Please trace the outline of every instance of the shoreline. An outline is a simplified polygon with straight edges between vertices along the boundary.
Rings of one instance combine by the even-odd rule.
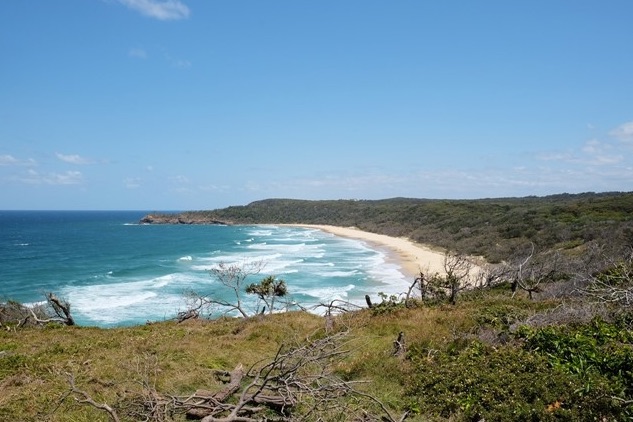
[[[399,263],[405,276],[410,277],[415,277],[419,276],[421,270],[430,273],[436,273],[444,274],[444,253],[436,251],[424,245],[412,241],[407,238],[401,237],[395,237],[363,231],[354,227],[343,227],[327,225],[299,224],[289,224],[289,226],[312,228],[317,229],[338,236],[352,239],[365,241],[374,247],[379,248],[387,252],[393,259]]]

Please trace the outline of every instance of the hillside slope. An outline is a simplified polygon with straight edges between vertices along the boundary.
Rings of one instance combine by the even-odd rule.
[[[416,242],[440,247],[471,255],[483,256],[490,262],[498,262],[512,256],[517,247],[533,242],[541,249],[571,249],[592,241],[614,245],[633,244],[633,193],[606,193],[565,194],[542,197],[510,198],[469,200],[437,200],[398,198],[371,201],[367,200],[333,200],[313,201],[286,199],[271,199],[253,202],[247,205],[207,211],[192,211],[174,215],[157,216],[152,222],[197,224],[210,223],[257,224],[294,223],[354,226],[362,230],[394,236],[405,236]]]

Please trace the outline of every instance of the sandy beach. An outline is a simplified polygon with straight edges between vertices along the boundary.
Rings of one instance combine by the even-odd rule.
[[[406,238],[399,238],[367,232],[351,227],[342,227],[326,225],[297,225],[295,226],[314,228],[339,236],[366,241],[376,247],[384,249],[393,253],[394,258],[400,262],[405,275],[413,277],[419,275],[420,270],[431,273],[444,273],[444,253],[433,250],[423,245],[413,242]]]

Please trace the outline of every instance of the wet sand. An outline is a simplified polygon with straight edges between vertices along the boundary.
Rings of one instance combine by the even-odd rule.
[[[392,252],[392,255],[401,265],[405,275],[414,277],[419,275],[421,269],[426,273],[444,273],[444,253],[432,249],[426,246],[413,242],[406,238],[395,237],[367,232],[358,229],[353,227],[342,227],[326,225],[319,225],[299,224],[293,226],[314,228],[339,236],[365,241],[384,250]]]

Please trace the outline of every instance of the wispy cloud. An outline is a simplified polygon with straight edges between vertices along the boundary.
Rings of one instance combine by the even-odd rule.
[[[585,161],[589,164],[598,165],[621,163],[624,159],[624,156],[615,152],[613,147],[611,144],[599,141],[594,139],[587,142],[585,144],[582,148],[582,152],[586,154],[589,160]]]
[[[189,60],[181,59],[172,57],[168,52],[165,52],[164,55],[165,59],[169,62],[171,66],[175,68],[186,69],[191,68],[192,64]]]
[[[184,69],[190,68],[192,65],[191,61],[179,59],[177,60],[172,60],[171,62],[172,66],[177,68]]]
[[[177,20],[189,18],[190,10],[185,4],[178,0],[166,0],[162,1],[154,0],[119,0],[119,2],[128,7],[139,12],[145,16],[161,20]]]
[[[136,189],[142,186],[142,181],[140,178],[134,177],[131,177],[124,179],[124,184],[127,189]]]
[[[621,150],[622,148],[612,143],[601,141],[597,139],[593,139],[584,143],[579,149],[563,151],[548,151],[537,154],[536,158],[541,161],[556,161],[564,163],[571,164],[594,166],[610,165],[620,163],[624,161],[625,157]]]
[[[81,165],[90,164],[92,161],[79,155],[75,154],[67,155],[59,153],[56,153],[56,157],[60,160],[64,162],[72,164]]]
[[[190,181],[186,176],[182,175],[178,175],[176,176],[171,178],[172,181],[179,184],[189,184],[190,182]]]
[[[633,121],[627,122],[612,130],[609,134],[615,138],[625,142],[633,142]]]
[[[15,158],[14,156],[7,154],[3,155],[0,155],[0,166],[35,166],[36,164],[35,160],[29,158],[25,160]]]
[[[128,52],[128,56],[133,58],[142,59],[144,59],[143,60],[148,58],[148,54],[144,49],[140,48],[131,48]]]
[[[44,174],[31,169],[24,175],[15,177],[14,179],[20,182],[29,184],[64,185],[74,185],[82,183],[83,179],[82,173],[78,171],[68,171],[61,173],[52,172]]]

